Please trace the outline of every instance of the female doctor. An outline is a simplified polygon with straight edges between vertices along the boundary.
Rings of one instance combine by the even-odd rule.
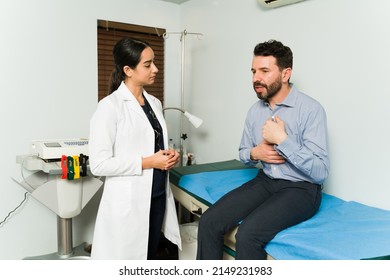
[[[96,220],[91,256],[92,259],[133,259],[142,260],[155,258],[162,230],[167,239],[181,247],[181,241],[173,196],[168,183],[168,171],[179,161],[179,155],[176,151],[166,149],[168,141],[166,124],[163,117],[161,102],[156,98],[145,91],[143,87],[154,83],[158,70],[154,63],[154,52],[148,43],[130,38],[123,38],[115,44],[113,51],[115,67],[112,73],[110,84],[110,94],[100,101],[90,123],[89,152],[89,161],[91,172],[96,176],[106,176],[105,184]]]

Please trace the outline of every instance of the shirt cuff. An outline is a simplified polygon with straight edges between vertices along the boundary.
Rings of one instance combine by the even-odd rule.
[[[297,150],[297,143],[292,140],[292,136],[291,138],[289,134],[288,137],[281,143],[279,145],[275,145],[275,149],[284,157],[286,158],[290,158],[294,153],[295,150]]]

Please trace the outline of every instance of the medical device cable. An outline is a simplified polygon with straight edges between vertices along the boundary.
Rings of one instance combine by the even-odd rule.
[[[29,192],[25,192],[24,197],[24,198],[17,207],[15,207],[12,211],[11,210],[8,214],[0,223],[0,227],[7,221],[9,217],[23,205],[23,203],[27,201],[27,199]]]
[[[30,158],[36,158],[42,160],[44,160],[35,155],[28,155],[22,160],[21,167],[21,178],[22,176],[24,182],[31,188],[31,191],[35,190],[38,186],[34,186],[27,181],[24,172],[25,166],[25,161]],[[30,193],[31,192],[26,192],[25,191],[23,200],[19,203],[20,204],[7,214],[7,215],[0,223],[0,227],[2,227],[14,212],[16,212],[27,200],[28,196]],[[12,180],[16,183],[22,186],[24,185],[22,184],[15,179],[11,177]],[[98,177],[99,179],[102,177]],[[49,180],[48,178],[47,183]]]
[[[28,155],[30,156],[26,156],[22,161],[21,166],[21,177],[22,177],[24,182],[30,187],[32,191],[36,189],[37,186],[34,186],[28,182],[23,171],[24,171],[25,167],[26,166],[24,166],[27,159],[31,158],[35,158],[42,159],[35,155]],[[15,212],[26,202],[29,192],[25,192],[24,197],[24,198],[17,207],[16,207],[11,211],[8,214],[0,223],[0,227],[9,219],[11,215]],[[15,179],[11,177],[11,179],[15,181],[18,184],[22,186],[24,186]]]

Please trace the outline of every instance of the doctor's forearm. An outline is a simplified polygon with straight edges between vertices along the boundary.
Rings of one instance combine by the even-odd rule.
[[[142,169],[148,169],[153,168],[153,162],[152,157],[145,157],[143,158],[142,159]]]

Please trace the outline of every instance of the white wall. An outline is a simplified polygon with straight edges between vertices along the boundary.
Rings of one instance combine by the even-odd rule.
[[[16,164],[16,155],[28,154],[30,141],[35,139],[88,137],[89,121],[97,103],[97,18],[162,28],[175,31],[179,29],[179,5],[153,0],[110,0],[104,1],[54,0],[16,0],[12,1],[0,0],[0,24],[2,28],[2,38],[0,46],[0,88],[2,100],[0,106],[2,160],[0,164],[1,183],[0,188],[0,221],[21,202],[25,191],[11,180],[11,176],[21,181],[20,165]],[[57,252],[57,241],[56,214],[29,196],[29,200],[0,227],[0,259],[19,259]],[[91,242],[96,212],[101,192],[99,192],[84,209],[82,213],[73,219],[73,242],[76,247],[84,241]],[[166,90],[174,97],[178,95],[179,87],[176,78],[179,74],[179,58],[180,47],[169,40],[166,45],[168,63],[166,69]],[[167,102],[171,102],[173,98],[167,97]]]
[[[390,38],[388,34],[390,2],[383,0],[362,1],[348,0],[310,0],[270,10],[263,9],[255,0],[192,0],[181,5],[182,26],[189,31],[205,33],[202,40],[187,40],[188,66],[191,77],[187,79],[186,102],[189,111],[204,118],[204,124],[199,130],[191,130],[189,149],[195,152],[198,163],[236,158],[246,111],[257,99],[252,88],[250,71],[253,47],[258,43],[272,38],[280,40],[291,47],[294,53],[294,67],[292,81],[303,91],[320,101],[326,109],[328,117],[330,144],[331,174],[325,185],[325,191],[348,200],[355,200],[374,206],[390,209],[390,189],[387,181],[390,153],[390,148],[386,143],[390,135],[389,125],[390,113],[387,105],[390,101],[390,96],[385,86],[389,73],[390,51]]]

